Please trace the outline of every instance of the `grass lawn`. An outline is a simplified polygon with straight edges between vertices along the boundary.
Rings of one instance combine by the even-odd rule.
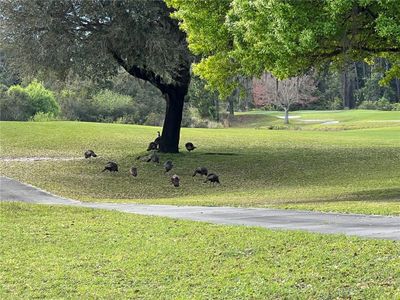
[[[235,127],[242,127],[265,128],[272,126],[279,128],[297,129],[306,130],[343,130],[388,127],[400,127],[400,112],[396,111],[353,110],[323,111],[294,111],[289,113],[290,120],[289,125],[283,125],[283,112],[263,111],[259,111],[239,112],[231,125]]]
[[[169,176],[164,174],[162,166],[138,161],[135,157],[145,153],[148,142],[155,138],[157,128],[143,126],[73,122],[0,122],[1,149],[0,156],[4,158],[35,157],[80,158],[68,161],[44,161],[30,162],[0,161],[0,173],[63,196],[86,201],[100,201],[153,203],[192,205],[277,207],[374,214],[400,215],[400,126],[347,130],[318,131],[308,130],[273,130],[249,128],[209,129],[182,129],[181,145],[190,140],[199,148],[190,154],[184,150],[179,154],[160,154],[162,163],[171,158],[175,165],[172,171],[181,177],[181,187],[175,188],[169,183]],[[202,179],[191,177],[194,167],[203,166],[220,175],[222,185],[213,187],[202,183]],[[120,172],[115,174],[101,171],[108,160],[115,160],[120,166]],[[100,155],[92,160],[83,160],[83,152],[87,149],[92,149]],[[128,176],[128,169],[133,164],[138,167],[139,177],[135,178]],[[389,116],[378,118],[400,119],[400,112],[387,112]]]
[[[151,299],[334,299],[400,299],[400,242],[362,239],[337,235],[326,235],[289,231],[277,231],[237,226],[223,226],[97,210],[16,203],[0,203],[0,239],[0,299],[64,298],[73,299],[112,298]]]

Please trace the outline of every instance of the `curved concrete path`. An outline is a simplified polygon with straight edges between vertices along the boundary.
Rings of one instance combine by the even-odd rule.
[[[307,211],[283,210],[275,209],[253,208],[215,207],[187,206],[155,205],[82,202],[55,196],[31,186],[6,177],[0,177],[0,201],[20,201],[39,204],[66,205],[110,210],[147,215],[160,216],[221,224],[255,226],[276,229],[303,230],[313,232],[333,234],[342,234],[373,238],[396,240],[400,240],[400,217],[377,216],[333,213],[323,213]]]

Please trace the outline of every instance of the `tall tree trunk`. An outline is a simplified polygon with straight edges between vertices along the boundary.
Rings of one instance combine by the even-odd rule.
[[[355,79],[355,87],[357,91],[358,91],[360,87],[359,83],[359,79],[357,67],[357,63],[355,61],[354,63]]]
[[[234,94],[230,96],[228,101],[229,105],[229,113],[230,117],[233,117],[234,115]]]
[[[363,81],[367,80],[366,79],[366,63],[364,62],[362,62],[363,77]]]
[[[397,77],[395,80],[396,86],[396,94],[397,102],[399,102],[400,104],[400,81]]]
[[[284,108],[285,116],[284,120],[284,124],[289,124],[289,108]]]
[[[160,144],[160,151],[167,153],[179,153],[179,147],[180,132],[182,117],[184,103],[185,91],[177,87],[178,88],[168,88],[164,95],[166,102],[166,110]]]
[[[216,121],[219,122],[220,120],[220,109],[219,100],[218,96],[215,100],[216,117]]]
[[[343,102],[343,107],[346,108],[350,108],[349,89],[348,83],[347,68],[344,68],[342,72],[342,84]]]

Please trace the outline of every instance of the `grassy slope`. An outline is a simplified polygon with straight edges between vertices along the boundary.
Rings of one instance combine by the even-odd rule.
[[[2,221],[0,251],[0,299],[62,298],[83,299],[91,298],[178,299],[380,299],[398,299],[400,295],[400,243],[380,240],[367,240],[336,235],[323,235],[300,232],[271,231],[263,229],[229,226],[222,226],[95,210],[10,203],[0,203],[0,217]]]
[[[182,142],[192,141],[200,147],[194,153],[187,153],[162,155],[162,161],[172,159],[176,166],[173,172],[181,176],[182,186],[176,189],[171,186],[167,175],[163,174],[162,167],[137,161],[135,157],[143,152],[148,141],[155,137],[156,128],[140,126],[68,122],[28,123],[0,122],[1,157],[51,156],[56,157],[82,157],[84,149],[93,148],[101,157],[92,161],[80,160],[59,162],[1,162],[1,173],[67,197],[89,200],[104,201],[214,205],[269,206],[351,212],[400,215],[400,173],[399,163],[400,127],[323,132],[319,131],[285,131],[246,129],[182,129]],[[222,186],[213,187],[203,184],[201,178],[191,178],[192,169],[203,164],[220,175]],[[111,159],[117,161],[121,166],[119,174],[101,173],[104,163]],[[128,168],[135,163],[139,169],[139,178],[128,177]],[[235,155],[214,155],[209,153],[222,153]]]

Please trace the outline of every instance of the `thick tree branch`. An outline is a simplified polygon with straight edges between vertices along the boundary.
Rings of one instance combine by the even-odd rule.
[[[168,84],[165,84],[162,80],[160,76],[156,75],[153,71],[149,71],[144,69],[137,66],[128,66],[126,62],[116,51],[109,47],[110,48],[108,48],[113,57],[119,65],[125,69],[129,74],[135,77],[146,81],[150,83],[157,88],[164,94],[167,90],[168,88]]]

